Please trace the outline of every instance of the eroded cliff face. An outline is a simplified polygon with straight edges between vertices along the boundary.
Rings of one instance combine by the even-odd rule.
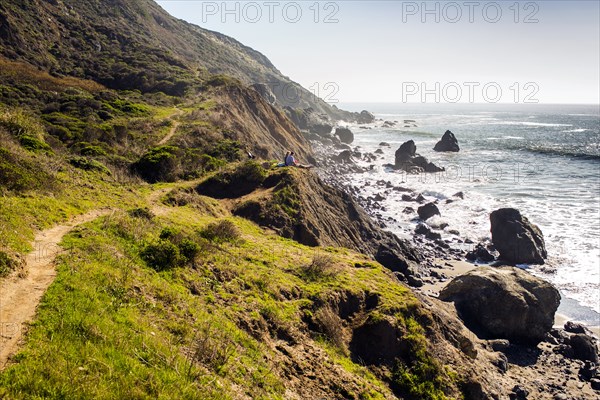
[[[224,134],[227,138],[241,142],[246,146],[246,150],[263,159],[269,159],[283,161],[286,151],[294,151],[300,159],[310,162],[314,161],[310,144],[295,126],[279,108],[268,103],[255,90],[238,85],[226,85],[217,89],[213,94],[216,105],[207,116],[212,123],[221,127]]]

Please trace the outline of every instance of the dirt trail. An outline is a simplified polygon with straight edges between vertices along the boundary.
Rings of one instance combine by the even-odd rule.
[[[177,129],[180,125],[180,122],[174,119],[173,118],[182,114],[183,114],[183,110],[178,110],[173,114],[169,117],[173,123],[172,127],[171,128],[165,137],[162,138],[158,143],[158,145],[163,145],[167,143],[174,135],[175,134]]]
[[[40,232],[36,235],[33,245],[34,250],[25,257],[25,278],[11,277],[0,283],[0,370],[4,369],[8,362],[10,356],[16,352],[25,329],[25,324],[32,320],[42,296],[53,281],[56,276],[56,271],[54,265],[54,259],[62,250],[58,245],[64,236],[76,226],[93,220],[111,212],[107,209],[93,211],[75,218],[69,222]]]

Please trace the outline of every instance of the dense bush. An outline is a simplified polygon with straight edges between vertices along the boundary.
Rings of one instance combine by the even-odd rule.
[[[236,226],[231,221],[227,220],[223,220],[218,222],[212,223],[210,224],[200,232],[201,236],[211,241],[218,242],[233,241],[240,238],[240,233]]]
[[[42,188],[42,187],[51,188],[54,182],[54,178],[49,174],[40,168],[40,166],[16,154],[11,152],[4,148],[0,147],[0,186],[9,190],[21,191]]]
[[[261,185],[265,181],[267,174],[266,170],[256,161],[246,161],[233,170],[220,172],[209,178],[197,186],[197,190],[201,194],[216,198],[236,198],[250,193]]]
[[[14,269],[16,264],[14,260],[6,253],[2,251],[0,251],[0,277],[2,277],[6,276]]]
[[[318,253],[313,256],[313,260],[309,263],[301,266],[302,275],[309,280],[313,280],[334,275],[337,271],[337,268],[334,262],[334,260],[330,255]]]
[[[141,257],[147,264],[149,266],[157,271],[161,271],[171,269],[175,267],[180,266],[184,263],[184,258],[182,257],[178,246],[169,240],[159,239],[158,241],[146,245],[140,253]]]
[[[194,241],[180,231],[171,227],[166,227],[161,230],[157,241],[147,244],[140,253],[143,260],[152,268],[158,271],[166,270],[193,262],[200,250],[200,246]]]
[[[146,153],[132,166],[133,170],[139,174],[143,179],[151,183],[163,181],[170,182],[175,181],[180,173],[179,168],[178,157],[181,153],[181,149],[174,146],[160,146],[152,149]]]
[[[95,160],[84,157],[74,157],[70,159],[69,158],[68,162],[75,167],[87,171],[97,171],[106,173],[110,174],[110,171],[101,163]]]

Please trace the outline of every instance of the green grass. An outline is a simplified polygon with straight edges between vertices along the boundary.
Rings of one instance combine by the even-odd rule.
[[[313,309],[314,300],[342,290],[379,290],[383,298],[381,312],[410,308],[416,301],[407,289],[391,280],[379,264],[369,264],[364,257],[346,250],[313,249],[274,235],[267,235],[253,223],[237,218],[230,219],[239,231],[241,240],[213,242],[202,237],[200,232],[220,220],[186,206],[173,208],[164,216],[150,218],[133,213],[119,212],[74,229],[62,242],[69,252],[61,256],[58,265],[58,277],[43,298],[36,320],[29,329],[25,346],[15,358],[16,363],[0,375],[0,394],[13,398],[198,398],[217,399],[236,398],[239,392],[253,398],[284,399],[285,383],[276,373],[271,348],[240,326],[263,326],[267,335],[304,328],[302,318]],[[145,244],[159,237],[168,240],[193,239],[198,246],[196,257],[187,264],[158,272],[144,262],[142,256]],[[377,399],[390,392],[380,377],[317,338],[317,344],[326,350],[330,360],[356,376],[361,383],[360,399]],[[340,267],[337,275],[304,280],[302,267],[324,252]],[[354,268],[356,263],[370,267]],[[169,187],[163,184],[153,189]]]

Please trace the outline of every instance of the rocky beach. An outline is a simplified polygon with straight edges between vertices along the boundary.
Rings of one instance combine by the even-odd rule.
[[[548,254],[542,230],[514,207],[490,210],[487,223],[488,236],[476,241],[473,237],[463,236],[441,217],[440,209],[449,204],[460,204],[470,193],[460,190],[445,199],[435,195],[438,178],[418,179],[425,174],[434,175],[443,171],[445,166],[436,164],[420,154],[414,140],[403,141],[394,153],[393,164],[385,155],[395,150],[389,142],[379,142],[374,152],[354,143],[354,137],[369,136],[375,128],[384,131],[400,126],[403,130],[402,137],[410,137],[412,129],[419,128],[415,119],[391,120],[378,119],[371,114],[370,122],[341,128],[332,126],[329,132],[317,131],[306,133],[312,142],[320,168],[319,172],[326,182],[351,194],[380,225],[406,238],[423,258],[407,281],[425,301],[456,316],[469,327],[473,347],[484,353],[499,370],[498,384],[515,385],[509,395],[510,399],[578,399],[599,398],[600,376],[597,369],[599,322],[592,310],[584,324],[570,320],[576,313],[563,314],[557,311],[562,296],[553,285],[531,274],[530,266],[539,265],[547,271],[558,268],[552,259],[548,266]],[[459,140],[451,130],[446,130],[433,147],[434,152],[460,152]],[[420,193],[409,186],[411,180],[430,181],[431,187],[421,185]],[[410,216],[410,222],[399,222],[399,215]],[[388,209],[393,195],[394,211]],[[382,134],[368,141],[376,142]],[[399,224],[405,225],[403,230],[397,230]],[[563,305],[563,310],[574,310]],[[306,128],[310,132],[310,124]]]

